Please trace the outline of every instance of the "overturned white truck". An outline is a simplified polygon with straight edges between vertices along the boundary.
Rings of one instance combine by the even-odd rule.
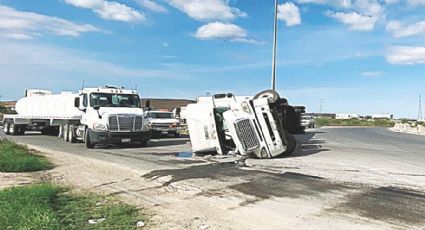
[[[84,142],[87,148],[94,148],[96,144],[137,143],[144,146],[151,137],[151,131],[149,127],[145,125],[145,121],[143,116],[144,112],[140,105],[140,99],[137,91],[121,88],[123,87],[103,86],[95,88],[85,88],[76,93],[63,93],[53,95],[50,91],[40,90],[27,90],[25,97],[19,100],[16,105],[16,110],[18,114],[5,114],[3,119],[4,127],[4,133],[12,135],[23,135],[27,131],[40,131],[44,134],[53,134],[64,138],[65,141],[73,143],[79,141]]]
[[[201,153],[216,152],[219,154],[239,154],[243,156],[253,156],[259,158],[271,158],[283,155],[289,155],[295,150],[296,144],[294,136],[287,131],[287,123],[292,122],[287,118],[286,114],[288,106],[286,99],[280,98],[277,92],[270,90],[266,90],[252,97],[237,97],[230,93],[224,94],[218,94],[211,97],[199,97],[196,104],[191,104],[187,106],[187,121],[192,147],[193,153]]]

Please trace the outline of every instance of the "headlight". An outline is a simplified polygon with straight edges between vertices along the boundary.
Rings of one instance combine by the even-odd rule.
[[[93,130],[101,131],[105,131],[107,130],[106,125],[105,125],[98,123],[94,123],[93,126]]]
[[[251,113],[250,108],[249,110],[249,105],[245,102],[243,102],[241,106],[243,111],[247,113]]]
[[[151,129],[152,127],[151,123],[147,123],[149,124],[143,125],[142,130],[147,131]]]

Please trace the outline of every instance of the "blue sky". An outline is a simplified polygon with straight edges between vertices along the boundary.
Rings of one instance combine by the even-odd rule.
[[[274,0],[53,0],[0,0],[0,94],[3,100],[20,98],[26,88],[44,88],[60,92],[80,89],[83,79],[87,87],[109,84],[134,88],[136,83],[142,97],[181,98],[195,98],[207,93],[233,92],[240,95],[251,95],[270,87]],[[425,95],[425,0],[296,0],[292,1],[279,1],[279,16],[277,90],[293,104],[306,105],[309,112],[318,112],[321,99],[323,112],[372,114],[385,112],[394,114],[398,117],[417,118],[418,94]]]

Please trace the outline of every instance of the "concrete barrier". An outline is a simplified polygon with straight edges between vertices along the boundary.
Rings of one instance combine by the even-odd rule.
[[[392,130],[399,132],[410,133],[412,134],[425,135],[425,127],[421,125],[413,126],[409,124],[405,123],[396,123],[393,128]]]

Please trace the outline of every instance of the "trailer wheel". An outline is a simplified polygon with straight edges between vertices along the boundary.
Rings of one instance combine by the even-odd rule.
[[[273,103],[280,99],[279,93],[274,90],[265,90],[258,93],[254,96],[254,99],[264,98],[268,98],[269,102]]]
[[[18,127],[13,123],[15,122],[11,122],[10,124],[9,122],[9,131],[10,135],[18,135]]]
[[[77,142],[76,138],[74,125],[70,125],[68,128],[68,134],[69,132],[68,136],[70,143],[75,143]]]
[[[90,135],[90,130],[88,127],[85,132],[85,140],[84,138],[86,148],[91,149],[95,147],[95,144],[91,142]]]
[[[3,126],[4,132],[7,136],[8,135],[10,134],[9,129],[9,123],[4,123],[4,128]]]
[[[65,141],[65,142],[69,142],[69,126],[70,125],[67,124],[63,125],[63,137]]]
[[[24,135],[26,130],[26,127],[28,126],[24,125],[19,125],[18,130],[18,134],[20,135]]]

